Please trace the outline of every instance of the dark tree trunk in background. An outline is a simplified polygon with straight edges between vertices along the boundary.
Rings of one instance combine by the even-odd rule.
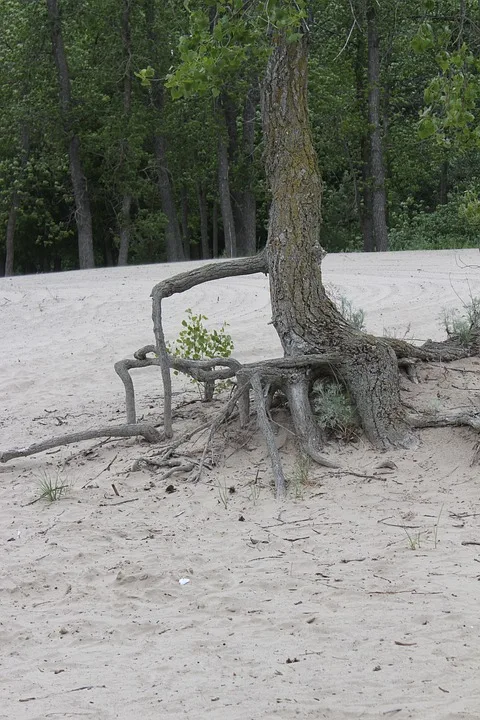
[[[242,256],[254,255],[257,249],[256,228],[256,200],[253,187],[255,181],[254,172],[255,129],[256,109],[258,102],[258,85],[256,82],[248,91],[243,111],[242,124],[242,141],[237,160],[240,165],[240,181],[242,188],[233,192],[234,204],[234,213],[236,222],[237,238],[237,255]]]
[[[94,268],[94,258],[92,224],[91,212],[86,179],[82,165],[79,138],[73,129],[72,116],[73,111],[69,70],[63,41],[61,21],[57,0],[47,0],[47,6],[53,53],[58,77],[60,101],[65,132],[68,139],[68,149],[70,170],[75,202],[75,215],[78,239],[79,265],[81,269]]]
[[[211,258],[211,254],[209,246],[208,219],[208,205],[206,192],[204,184],[200,180],[197,184],[197,194],[199,211],[200,221],[201,243],[201,258],[206,259]]]
[[[154,145],[157,168],[158,184],[161,202],[162,210],[167,219],[167,225],[165,231],[167,261],[177,261],[184,260],[185,256],[180,228],[169,171],[168,170],[166,141],[163,136],[157,135],[154,139]]]
[[[212,257],[217,258],[219,253],[218,240],[218,206],[215,200],[213,204],[212,215]]]
[[[367,8],[368,67],[368,119],[370,127],[370,153],[369,168],[371,179],[373,234],[377,251],[388,251],[388,238],[385,179],[385,168],[382,131],[380,85],[380,59],[379,38],[377,26],[377,9],[376,0],[369,0]]]
[[[226,256],[232,258],[236,256],[237,252],[237,245],[235,225],[231,197],[229,173],[229,155],[227,126],[224,107],[220,103],[218,106],[219,130],[217,149],[218,177],[218,186],[221,212],[224,232],[225,244],[225,252]]]
[[[131,31],[131,21],[130,16],[131,12],[132,0],[123,0],[122,25],[122,40],[125,66],[124,74],[123,104],[125,128],[127,128],[131,112],[132,90],[132,54]],[[128,191],[123,194],[121,211],[119,221],[119,243],[118,265],[126,265],[128,262],[128,255],[131,238],[131,218],[132,196]],[[124,166],[128,161],[128,142],[125,138],[122,143],[121,154],[122,154],[121,165]]]
[[[157,133],[153,139],[159,190],[162,211],[168,220],[165,230],[166,249],[167,261],[182,261],[185,257],[171,178],[168,167],[167,148],[167,141],[163,134]],[[144,0],[145,17],[147,29],[147,34],[151,51],[151,57],[155,58],[158,40],[155,30],[155,7],[154,0]],[[152,102],[161,120],[164,108],[164,92],[162,80],[158,78],[153,79],[151,93]]]
[[[188,218],[189,214],[188,201],[188,193],[187,189],[184,184],[181,189],[181,206],[182,210],[181,217],[181,224],[182,232],[183,244],[185,259],[189,260],[191,256],[190,247],[190,234]]]
[[[6,242],[5,259],[4,274],[6,277],[14,275],[14,243],[16,223],[19,206],[19,195],[17,191],[14,191],[10,207],[7,224],[6,235]]]
[[[130,245],[131,235],[131,216],[132,196],[129,194],[125,194],[122,199],[122,206],[119,221],[119,251],[117,264],[120,266],[127,265],[128,261],[128,253]]]
[[[15,232],[18,213],[20,205],[20,193],[15,189],[12,196],[11,204],[8,218],[6,234],[5,262],[4,275],[9,276],[14,275]],[[22,123],[20,132],[21,150],[21,162],[20,166],[21,176],[23,176],[27,165],[29,153],[29,135],[26,123]]]
[[[438,203],[442,205],[447,204],[448,200],[448,177],[449,163],[446,158],[442,163],[440,169],[440,175],[439,190]]]
[[[360,148],[361,158],[358,199],[357,203],[358,215],[363,241],[363,251],[368,252],[375,251],[375,243],[373,234],[370,159],[370,134],[367,126],[360,137]],[[367,112],[366,70],[367,58],[367,50],[365,40],[365,34],[361,28],[356,35],[356,45],[355,66],[356,96],[361,115],[366,118]],[[361,8],[357,6],[356,13],[360,16]]]
[[[354,400],[366,434],[380,448],[394,447],[407,443],[409,439],[400,404],[397,361],[395,355],[386,343],[357,331],[346,322],[326,295],[322,281],[321,264],[324,253],[320,243],[321,181],[309,124],[307,104],[307,44],[305,39],[290,44],[281,33],[276,41],[268,66],[263,95],[263,118],[265,138],[265,164],[272,195],[267,251],[273,323],[281,341],[286,356],[336,351],[342,359],[339,371]],[[300,371],[285,389],[299,439],[314,459],[321,444],[318,426],[313,418],[308,399],[310,376]]]

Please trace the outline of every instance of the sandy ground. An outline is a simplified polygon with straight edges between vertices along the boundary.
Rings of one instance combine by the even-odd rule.
[[[480,512],[478,465],[470,466],[477,437],[466,428],[422,431],[419,449],[379,455],[362,438],[350,446],[334,442],[327,448],[348,470],[338,472],[312,467],[302,476],[289,434],[278,440],[291,484],[290,497],[280,504],[273,499],[268,458],[260,436],[230,428],[219,434],[214,448],[218,464],[195,486],[178,474],[165,479],[145,468],[132,473],[133,461],[154,451],[140,440],[91,441],[0,465],[0,717],[8,720],[91,717],[97,720],[173,718],[250,720],[278,718],[477,720],[480,716]],[[150,290],[157,281],[189,267],[185,264],[120,268],[0,280],[0,451],[55,435],[124,420],[123,387],[113,371],[113,362],[152,341]],[[334,256],[324,260],[324,279],[366,311],[368,330],[394,332],[421,340],[444,337],[438,318],[443,307],[457,307],[480,291],[480,254],[475,251]],[[202,309],[213,328],[227,319],[240,361],[279,356],[280,346],[271,325],[267,279],[258,275],[204,285],[166,301],[166,331],[174,339],[186,308]],[[479,360],[422,369],[422,385],[404,387],[407,402],[432,409],[480,403]],[[175,431],[180,434],[201,421],[213,411],[200,403],[188,382],[175,378]],[[139,414],[152,422],[160,421],[161,397],[159,372],[154,367],[135,374]],[[69,485],[67,494],[57,502],[35,501],[44,477]],[[395,463],[393,470],[375,467],[387,458]],[[187,450],[202,450],[203,436]]]

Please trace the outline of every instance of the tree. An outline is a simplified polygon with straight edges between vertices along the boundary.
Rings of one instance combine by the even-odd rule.
[[[478,328],[474,328],[471,347],[463,348],[453,339],[443,344],[426,343],[421,349],[404,342],[373,337],[353,328],[341,315],[327,295],[322,282],[321,265],[324,251],[320,244],[320,215],[322,186],[310,129],[307,105],[307,37],[304,24],[302,32],[288,30],[288,20],[283,29],[272,33],[272,49],[263,86],[263,118],[266,172],[272,194],[268,241],[265,254],[255,258],[210,266],[177,276],[157,285],[152,292],[157,358],[150,364],[161,364],[165,390],[165,434],[172,434],[170,366],[180,369],[168,355],[162,328],[161,303],[163,298],[212,279],[263,270],[269,274],[273,323],[283,346],[284,359],[233,368],[239,382],[237,392],[232,399],[248,405],[248,387],[254,390],[259,421],[267,439],[279,495],[285,490],[285,481],[267,418],[265,400],[280,389],[287,397],[296,434],[305,452],[320,464],[330,464],[322,455],[323,438],[312,414],[309,397],[312,379],[320,374],[332,374],[346,386],[353,400],[366,436],[377,447],[384,449],[411,446],[415,440],[410,428],[420,421],[411,415],[408,421],[400,400],[398,358],[451,359],[465,356],[478,350]],[[232,368],[232,362],[218,360],[209,364],[198,365],[184,361],[183,372],[187,368],[198,379],[198,373],[213,372],[216,365]],[[144,352],[137,356],[139,362],[149,364]],[[293,13],[297,22],[304,18]]]
[[[70,76],[64,45],[60,12],[57,0],[47,0],[47,8],[50,27],[52,49],[58,78],[60,102],[65,134],[67,139],[71,178],[75,197],[79,260],[80,268],[86,269],[95,267],[93,243],[92,221],[88,188],[81,157],[80,140],[72,122],[73,110]]]
[[[416,441],[411,428],[449,424],[468,424],[478,429],[480,425],[476,414],[464,410],[448,414],[407,413],[401,402],[399,388],[399,363],[410,369],[410,359],[447,361],[479,353],[480,333],[477,316],[473,317],[467,345],[454,335],[443,343],[426,342],[421,348],[395,339],[378,338],[356,329],[345,320],[328,297],[323,284],[321,267],[324,251],[320,243],[320,227],[322,184],[310,128],[307,103],[307,64],[308,30],[302,8],[279,2],[269,6],[269,21],[276,23],[269,37],[271,49],[264,81],[262,101],[266,173],[272,197],[266,250],[256,256],[207,265],[167,279],[152,289],[155,346],[147,346],[136,352],[134,360],[119,361],[114,367],[126,386],[127,428],[137,427],[133,384],[128,371],[134,367],[161,366],[164,389],[164,432],[166,437],[172,437],[172,396],[170,370],[185,372],[203,383],[236,376],[237,386],[226,406],[211,427],[210,437],[237,404],[241,423],[249,422],[250,389],[254,395],[258,422],[266,438],[279,497],[285,492],[285,479],[267,410],[277,392],[286,396],[298,442],[306,453],[318,463],[335,468],[335,461],[322,455],[324,439],[311,410],[309,395],[312,382],[318,377],[327,376],[346,386],[353,400],[367,438],[377,447],[383,449],[411,446]],[[162,299],[211,280],[263,271],[269,275],[273,322],[285,352],[282,358],[244,365],[231,358],[215,358],[197,361],[171,356],[166,346],[162,323]],[[0,462],[22,455],[17,451],[0,454]],[[207,449],[207,444],[198,470],[200,474]],[[29,448],[23,454],[36,451]]]

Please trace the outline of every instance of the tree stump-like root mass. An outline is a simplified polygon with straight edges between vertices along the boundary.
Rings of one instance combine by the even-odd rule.
[[[320,465],[331,468],[338,467],[338,462],[323,455],[324,437],[312,411],[309,399],[312,384],[317,378],[328,377],[349,386],[344,357],[337,351],[300,354],[253,363],[242,364],[232,358],[216,358],[196,361],[172,356],[167,350],[162,323],[162,299],[183,292],[199,284],[215,279],[267,271],[265,254],[256,257],[211,264],[170,278],[156,285],[152,292],[154,331],[156,344],[143,347],[134,354],[134,358],[116,362],[115,369],[125,386],[127,424],[136,423],[135,395],[130,370],[150,366],[160,366],[162,375],[164,395],[164,433],[167,438],[173,435],[171,370],[181,372],[202,383],[231,379],[235,381],[235,389],[225,407],[212,424],[201,461],[193,476],[198,479],[203,468],[205,457],[214,434],[225,420],[238,408],[239,424],[245,428],[250,418],[250,399],[253,395],[258,426],[264,436],[271,462],[277,497],[286,493],[286,482],[269,414],[269,408],[276,393],[281,392],[287,399],[294,431],[302,451]],[[470,346],[462,346],[458,338],[450,337],[444,342],[427,341],[423,346],[415,346],[405,341],[392,338],[375,338],[358,332],[360,344],[380,345],[397,358],[397,376],[403,371],[410,381],[418,382],[415,365],[419,362],[448,362],[479,354],[479,328],[472,328]],[[480,430],[480,414],[471,408],[463,408],[455,412],[405,412],[402,407],[401,425],[410,428],[438,427],[448,425],[469,425],[476,430]],[[381,448],[413,444],[413,433],[404,433],[398,444],[375,442],[375,434],[370,432],[370,439]]]

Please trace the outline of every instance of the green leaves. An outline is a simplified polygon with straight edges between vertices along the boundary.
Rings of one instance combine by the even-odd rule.
[[[187,319],[183,319],[181,324],[184,329],[179,334],[175,342],[173,347],[167,345],[167,351],[175,356],[195,360],[199,360],[218,357],[226,358],[230,356],[234,347],[232,339],[230,335],[226,333],[227,322],[223,323],[219,330],[208,331],[202,322],[208,320],[207,316],[201,314],[195,315],[189,307],[186,311]],[[196,385],[204,385],[194,380],[191,381]]]
[[[150,66],[137,72],[134,72],[135,77],[136,77],[140,80],[142,87],[150,88],[152,80],[155,76],[155,70]]]

